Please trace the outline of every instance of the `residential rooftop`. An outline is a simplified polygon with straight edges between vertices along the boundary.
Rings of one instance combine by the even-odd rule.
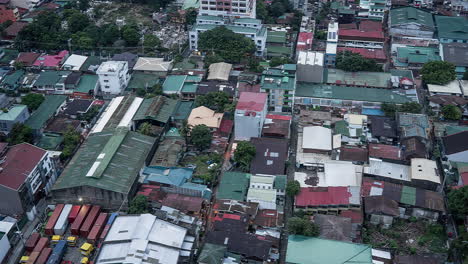
[[[25,123],[28,126],[34,130],[38,130],[44,127],[47,121],[52,117],[53,117],[59,108],[66,100],[67,96],[61,95],[45,95],[45,99],[39,107],[39,108],[35,110]]]

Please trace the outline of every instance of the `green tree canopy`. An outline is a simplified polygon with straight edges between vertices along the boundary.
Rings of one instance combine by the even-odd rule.
[[[242,141],[237,144],[237,145],[236,149],[234,153],[234,158],[233,156],[234,161],[238,163],[240,167],[244,170],[248,170],[252,161],[256,154],[256,149],[254,145],[251,142],[247,141]]]
[[[385,116],[394,118],[395,116],[395,114],[398,109],[398,108],[395,104],[383,103],[381,106],[381,110],[384,112]]]
[[[416,114],[421,113],[422,107],[419,103],[413,102],[408,102],[399,106],[392,104],[384,103],[381,105],[381,109],[387,117],[391,117],[394,118],[396,112],[414,113]]]
[[[130,203],[129,205],[128,214],[141,214],[148,213],[149,211],[149,206],[147,197],[143,195],[137,195]]]
[[[140,40],[140,34],[135,26],[131,25],[125,25],[122,29],[122,37],[125,41],[127,46],[133,47],[137,46]]]
[[[354,72],[361,71],[368,71],[379,72],[383,71],[382,67],[378,65],[375,60],[363,58],[360,54],[347,51],[337,53],[336,62],[336,68],[346,71]]]
[[[451,212],[456,218],[457,219],[463,221],[465,216],[468,215],[468,186],[464,186],[464,187],[458,189],[452,190],[448,193],[448,206]]]
[[[293,197],[299,194],[301,189],[300,184],[297,180],[293,180],[295,181],[288,181],[286,187],[286,194],[292,197]]]
[[[45,98],[42,94],[30,93],[29,93],[21,99],[21,103],[27,106],[30,111],[33,111],[37,109],[42,103],[45,99]]]
[[[196,18],[198,14],[197,10],[194,8],[190,8],[186,10],[185,17],[186,21],[186,25],[192,25],[196,22]]]
[[[146,34],[144,37],[143,45],[148,49],[154,49],[152,50],[159,48],[161,42],[159,38],[152,34]]]
[[[80,134],[72,128],[70,126],[67,131],[67,132],[64,133],[63,148],[61,155],[60,153],[60,158],[62,161],[67,159],[71,157],[80,141]]]
[[[442,114],[445,119],[452,120],[460,120],[462,116],[462,112],[459,107],[452,105],[447,105],[443,107],[442,108]]]
[[[198,96],[196,99],[195,103],[197,107],[200,106],[204,106],[209,108],[217,112],[224,112],[226,108],[230,103],[229,96],[228,94],[222,91],[218,91],[216,92],[210,92],[205,95]]]
[[[152,129],[152,125],[148,122],[144,122],[146,123],[141,124],[138,130],[138,132],[144,135],[149,136],[153,136]]]
[[[72,33],[72,34],[83,30],[90,25],[90,21],[87,15],[83,14],[76,10],[74,10],[73,14],[69,15],[67,19],[67,23],[69,32]]]
[[[270,61],[270,66],[272,67],[276,67],[285,64],[291,63],[292,61],[292,60],[286,57],[273,57]]]
[[[222,58],[227,62],[232,63],[236,63],[240,62],[242,58],[245,58],[253,55],[255,51],[255,46],[254,42],[250,39],[241,34],[237,34],[223,26],[220,26],[210,30],[203,32],[199,35],[198,46],[199,50],[210,52],[218,55]]]
[[[443,61],[430,61],[432,62],[425,63],[422,68],[420,72],[422,76],[423,81],[427,84],[431,84],[444,85],[456,79],[455,65],[449,62]]]
[[[212,137],[210,129],[205,125],[196,125],[191,129],[190,134],[190,141],[194,146],[200,150],[203,150],[209,148],[211,144]]]
[[[292,234],[307,236],[315,237],[319,235],[320,230],[318,226],[313,223],[306,216],[302,218],[296,217],[294,217],[290,218],[287,223],[287,228],[289,233]]]
[[[33,135],[32,130],[31,128],[23,124],[19,123],[15,123],[12,128],[12,129],[9,134],[7,140],[10,145],[14,145],[19,144],[25,142],[33,144],[33,139],[34,139]]]

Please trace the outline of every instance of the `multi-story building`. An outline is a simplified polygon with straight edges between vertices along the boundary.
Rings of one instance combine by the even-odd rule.
[[[338,22],[333,22],[333,21],[329,23],[328,28],[327,40],[326,45],[325,62],[326,66],[333,67],[335,67],[338,42],[338,34],[339,26]]]
[[[45,1],[39,0],[13,0],[9,2],[10,6],[26,9],[32,9],[40,5],[40,4]]]
[[[256,18],[256,0],[202,0],[200,2],[199,15],[218,16]]]
[[[402,7],[404,8],[391,9],[389,17],[389,31],[391,36],[410,37],[430,39],[433,37],[435,29],[432,14],[423,10],[412,7]]]
[[[219,26],[224,26],[235,33],[241,34],[252,40],[255,44],[256,48],[256,56],[263,56],[265,48],[267,36],[267,31],[265,27],[261,24],[261,20],[245,17],[247,18],[240,18],[234,19],[232,23],[228,19],[224,19],[221,17],[213,16],[199,15],[197,18],[197,22],[195,26],[189,31],[189,38],[190,48],[195,51],[198,47],[198,35],[203,32],[214,29]]]
[[[454,42],[463,43],[468,43],[468,19],[465,17],[436,16],[435,16],[435,19],[438,31],[438,36],[440,43],[450,43]]]
[[[272,68],[265,70],[262,74],[261,85],[261,92],[265,92],[268,93],[268,106],[269,110],[277,112],[291,112],[294,104],[294,98],[296,86],[296,64],[285,64],[278,68]]]
[[[2,161],[0,173],[0,195],[3,199],[0,199],[0,213],[8,215],[21,215],[25,213],[30,220],[34,219],[37,214],[36,206],[41,198],[48,194],[57,177],[56,167],[54,162],[47,151],[27,143],[21,143],[6,150],[6,144],[2,144],[0,147],[2,155]]]
[[[324,54],[319,52],[311,51],[300,51],[298,55],[297,68],[297,82],[301,82],[322,83],[324,78]]]
[[[387,2],[386,0],[361,0],[359,3],[361,12],[360,10],[359,15],[360,16],[374,19],[378,19],[382,20],[384,16],[385,11],[389,10],[388,9]]]
[[[13,127],[14,124],[19,123],[24,123],[29,117],[30,116],[26,105],[15,105],[10,108],[0,112],[0,132],[6,134],[6,135],[10,132]]]
[[[383,31],[381,22],[366,20],[362,20],[359,25],[359,27],[353,28],[340,28],[339,33],[339,40],[338,45],[341,47],[364,48],[371,49],[383,49],[385,41],[385,36]]]
[[[267,98],[269,96],[265,93],[241,92],[236,108],[235,115],[235,140],[249,140],[253,137],[260,137],[263,125],[264,124],[267,112]]]
[[[443,60],[452,63],[456,66],[456,73],[458,79],[462,79],[464,74],[468,71],[468,53],[466,52],[468,49],[468,43],[448,43],[440,45],[440,54]]]
[[[127,86],[130,79],[130,75],[128,73],[128,62],[124,61],[108,61],[101,64],[96,72],[99,78],[100,87],[102,95],[107,98],[115,96],[120,94]]]

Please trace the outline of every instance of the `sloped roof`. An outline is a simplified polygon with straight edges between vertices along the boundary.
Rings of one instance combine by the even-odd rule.
[[[210,80],[222,80],[226,81],[229,79],[229,75],[232,68],[232,64],[224,63],[225,62],[221,62],[217,63],[214,63],[209,66],[209,74],[207,79]]]
[[[28,119],[25,123],[26,125],[35,130],[39,130],[39,129],[43,128],[47,121],[54,115],[57,110],[66,100],[67,96],[61,95],[45,95],[45,99],[39,107]]]
[[[144,99],[134,116],[132,120],[145,120],[149,119],[159,121],[157,122],[167,123],[174,112],[176,108],[178,101],[162,96],[157,96],[150,98]]]
[[[437,24],[438,30],[438,35],[439,39],[443,38],[447,39],[451,39],[468,40],[468,19],[462,16],[458,17],[452,16],[435,16],[435,20]]]
[[[209,243],[205,243],[202,250],[199,255],[198,260],[199,263],[214,264],[223,264],[225,254],[227,250],[227,247],[225,246],[214,244]]]
[[[237,172],[224,172],[221,178],[217,191],[216,198],[219,199],[227,199],[241,201],[245,201],[249,184],[250,174]]]
[[[148,71],[161,72],[165,72],[169,71],[172,67],[172,61],[166,61],[162,58],[141,57],[139,57],[137,61],[133,68],[133,70],[138,71]]]
[[[352,242],[352,227],[351,218],[347,218],[333,215],[328,215],[316,214],[314,217],[314,222],[319,226],[320,232],[319,236],[320,238]]]
[[[390,18],[391,26],[402,25],[411,23],[415,23],[423,25],[433,30],[435,27],[431,13],[422,10],[417,8],[411,7],[404,7],[402,8],[390,9]]]
[[[399,214],[398,202],[395,201],[387,198],[383,196],[370,196],[368,197],[364,197],[364,201],[365,211],[366,214],[376,214],[381,215],[398,216]]]
[[[199,106],[201,107],[194,108],[191,112],[188,118],[188,125],[192,127],[196,126],[197,125],[205,125],[210,128],[219,128],[220,125],[224,114],[222,113],[216,113],[212,110],[204,106]]]
[[[244,92],[241,92],[236,106],[236,110],[254,111],[259,112],[263,111],[264,107],[267,102],[268,93],[264,93]]]
[[[445,152],[448,155],[466,151],[468,150],[468,131],[463,131],[458,133],[443,137],[443,141]]]

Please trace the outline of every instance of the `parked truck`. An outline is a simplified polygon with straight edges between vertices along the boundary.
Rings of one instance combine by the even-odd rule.
[[[60,240],[55,246],[53,250],[51,255],[46,263],[47,264],[60,264],[63,257],[67,248],[67,241],[63,240]]]
[[[72,209],[73,205],[69,204],[66,204],[63,209],[54,227],[54,234],[62,236],[65,232],[68,226],[68,217]]]

